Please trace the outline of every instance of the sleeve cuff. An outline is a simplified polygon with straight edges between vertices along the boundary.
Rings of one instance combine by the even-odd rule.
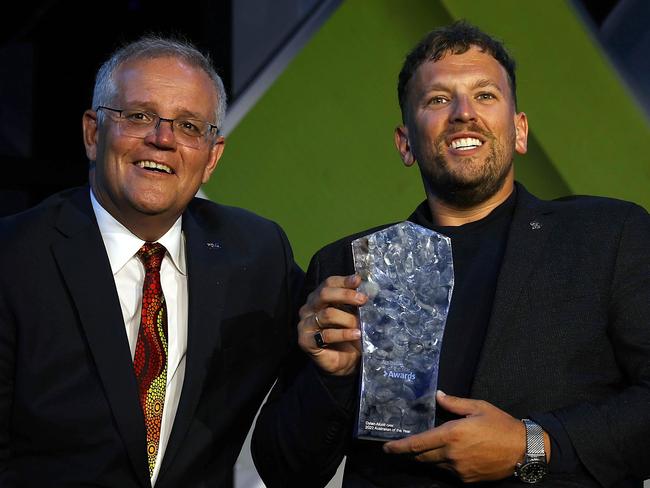
[[[552,413],[536,413],[529,416],[529,418],[539,424],[549,436],[551,444],[551,455],[549,465],[549,473],[568,473],[577,471],[580,465],[579,459],[571,441],[565,429],[559,419]]]

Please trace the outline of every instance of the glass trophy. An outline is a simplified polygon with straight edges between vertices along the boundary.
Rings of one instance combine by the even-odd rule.
[[[433,428],[435,417],[435,394],[437,387],[438,366],[443,334],[453,289],[454,278],[451,240],[444,235],[410,222],[402,222],[353,241],[352,246],[355,270],[363,279],[358,289],[369,297],[368,302],[359,308],[362,348],[360,396],[356,433],[358,438],[384,441],[408,436]]]

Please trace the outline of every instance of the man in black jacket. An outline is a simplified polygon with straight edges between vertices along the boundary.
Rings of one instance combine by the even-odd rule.
[[[650,263],[646,242],[650,242],[650,219],[646,211],[631,203],[595,197],[573,197],[550,202],[537,199],[514,180],[513,155],[526,153],[528,126],[526,114],[517,111],[514,63],[501,44],[472,26],[461,22],[431,32],[408,55],[399,77],[398,94],[404,123],[395,130],[395,143],[406,167],[418,163],[427,198],[408,219],[451,237],[454,259],[455,285],[440,358],[437,401],[438,426],[426,432],[383,444],[353,439],[360,350],[358,318],[348,308],[366,303],[366,296],[355,291],[361,280],[354,273],[350,241],[378,229],[362,232],[326,246],[313,257],[307,276],[308,299],[300,314],[299,345],[311,360],[298,358],[276,387],[258,420],[253,441],[254,460],[268,486],[323,486],[333,475],[343,456],[347,456],[344,487],[445,487],[480,481],[500,488],[545,480],[552,486],[640,486],[650,472]]]
[[[59,193],[29,211],[0,220],[0,486],[5,487],[221,487],[231,486],[232,468],[260,404],[276,378],[284,354],[294,341],[292,286],[302,277],[293,260],[287,239],[278,225],[251,213],[194,197],[200,186],[210,178],[224,149],[224,139],[219,133],[226,107],[224,87],[207,58],[188,43],[148,36],[122,47],[99,69],[91,108],[83,116],[84,141],[91,166],[89,186]]]

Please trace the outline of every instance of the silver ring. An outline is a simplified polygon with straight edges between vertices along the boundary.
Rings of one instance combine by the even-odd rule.
[[[323,328],[319,320],[318,316],[318,312],[317,312],[313,314],[315,321],[319,330],[323,330]]]
[[[314,340],[317,346],[317,347],[322,349],[327,347],[327,343],[324,340],[322,336],[321,331],[319,331],[314,334]]]

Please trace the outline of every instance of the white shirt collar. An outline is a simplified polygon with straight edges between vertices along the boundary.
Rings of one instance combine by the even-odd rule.
[[[145,242],[131,232],[102,207],[90,189],[90,198],[99,228],[108,256],[112,271],[114,275],[133,257]],[[157,241],[165,247],[174,265],[182,275],[186,275],[185,254],[182,231],[182,216],[180,216],[166,233]]]

